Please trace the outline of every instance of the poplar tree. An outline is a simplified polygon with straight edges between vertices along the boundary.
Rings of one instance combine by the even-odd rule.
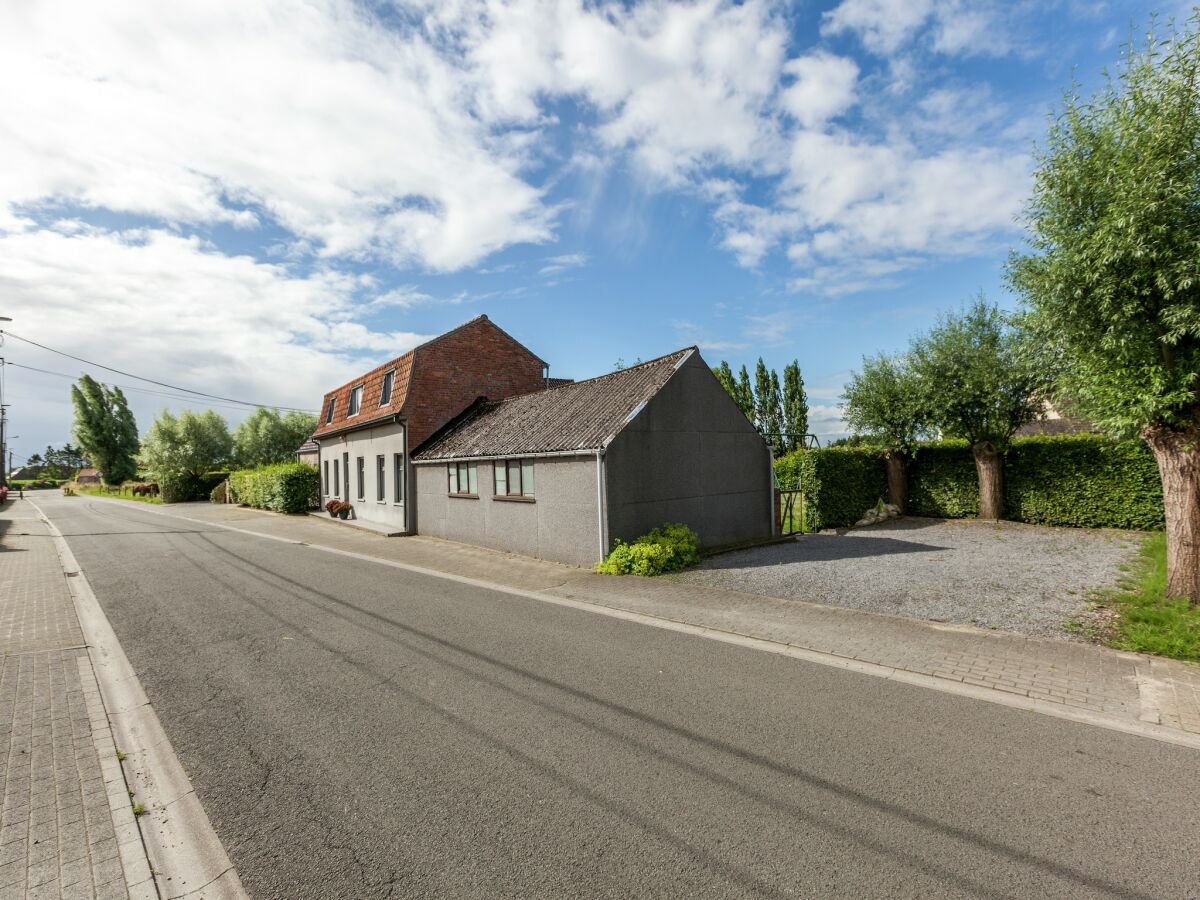
[[[136,455],[139,449],[137,426],[123,393],[119,388],[103,385],[85,374],[70,390],[75,414],[74,435],[84,453],[90,458],[93,466],[99,469],[106,484],[119,485],[137,474]]]

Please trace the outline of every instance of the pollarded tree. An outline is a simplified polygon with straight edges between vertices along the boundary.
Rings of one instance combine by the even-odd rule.
[[[1045,377],[1036,366],[1030,364],[1022,346],[1022,336],[1009,317],[980,297],[959,314],[945,314],[929,333],[914,340],[908,361],[920,384],[929,426],[970,441],[979,480],[979,517],[997,519],[1003,516],[1003,451],[1018,428],[1038,417],[1041,405],[1037,398],[1045,393]]]
[[[231,459],[232,441],[224,418],[210,409],[198,414],[186,409],[177,417],[164,409],[153,423],[143,442],[141,460],[145,469],[161,479],[168,477],[186,477],[197,478],[227,463]]]
[[[904,357],[881,354],[873,358],[864,357],[861,372],[854,373],[846,386],[843,398],[843,415],[853,432],[876,439],[887,448],[884,452],[887,472],[889,502],[895,505],[903,512],[907,511],[908,466],[917,442],[929,434],[928,417],[922,382]]]
[[[1038,155],[1033,194],[1026,211],[1030,250],[1011,256],[1008,278],[1027,304],[1038,328],[1061,349],[1064,367],[1058,388],[1081,414],[1115,436],[1141,435],[1157,458],[1164,493],[1168,550],[1168,593],[1200,604],[1200,83],[1200,13],[1164,41],[1150,34],[1143,45],[1129,47],[1118,74],[1091,100],[1069,94]]]
[[[75,412],[74,435],[83,451],[101,472],[105,483],[112,485],[120,484],[136,475],[136,457],[139,447],[136,423],[121,389],[99,383],[86,374],[70,389]]]

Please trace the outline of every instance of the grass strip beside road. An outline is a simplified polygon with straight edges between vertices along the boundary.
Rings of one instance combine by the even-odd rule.
[[[100,486],[76,486],[74,489],[76,493],[85,495],[106,497],[136,502],[161,505],[162,501],[160,496],[137,496],[130,493],[122,493],[120,488],[107,488]]]
[[[1113,609],[1118,615],[1111,628],[1106,630],[1105,642],[1118,649],[1146,653],[1200,663],[1200,606],[1192,606],[1186,598],[1170,598],[1166,596],[1167,574],[1167,546],[1165,533],[1159,532],[1146,537],[1136,559],[1128,567],[1116,590],[1097,599],[1099,604]]]

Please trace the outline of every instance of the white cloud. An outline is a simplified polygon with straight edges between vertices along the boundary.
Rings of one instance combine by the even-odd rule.
[[[199,240],[159,231],[115,233],[89,230],[70,236],[46,230],[0,235],[0,289],[11,330],[63,351],[116,368],[226,397],[316,410],[323,392],[384,358],[401,353],[425,339],[424,335],[401,331],[374,331],[357,319],[361,279],[325,270],[300,278],[280,266],[208,251]],[[45,418],[45,433],[59,433],[71,419],[66,383],[9,368],[7,385],[16,419]],[[12,340],[4,353],[9,361],[75,374],[81,366]],[[142,427],[148,426],[151,413],[172,401],[129,394]],[[101,379],[130,384],[129,379],[95,372]]]
[[[843,0],[838,6],[823,15],[822,30],[824,34],[836,35],[848,32],[856,33],[868,49],[879,55],[892,55],[930,18],[934,8],[934,0]]]
[[[256,207],[327,256],[373,255],[399,265],[455,270],[511,243],[548,239],[554,214],[520,174],[527,150],[504,141],[472,117],[459,71],[418,35],[386,30],[355,5],[337,0],[290,0],[250,5],[230,0],[197,0],[148,5],[131,0],[89,5],[47,0],[10,11],[0,32],[0,81],[22,88],[0,92],[0,119],[21,125],[0,141],[0,227],[13,227],[12,206],[52,201],[144,215],[180,223],[227,223],[253,228]]]
[[[584,266],[588,260],[588,256],[583,253],[574,253],[550,257],[546,258],[538,271],[539,276],[555,276],[574,268]]]
[[[1013,48],[1001,10],[993,0],[843,0],[838,6],[823,15],[822,33],[828,35],[855,33],[868,50],[877,55],[887,57],[893,56],[928,26],[931,47],[942,54],[1002,56]]]
[[[781,105],[805,128],[818,127],[851,107],[856,99],[856,88],[859,72],[857,64],[851,59],[820,51],[809,55],[791,60],[782,68],[785,73],[794,77],[795,81],[782,92]]]

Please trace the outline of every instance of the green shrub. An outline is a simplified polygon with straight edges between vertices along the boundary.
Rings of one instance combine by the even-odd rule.
[[[1039,436],[1016,440],[1005,457],[1005,490],[1006,516],[1014,520],[1038,524],[1080,527],[1110,527],[1126,529],[1149,530],[1164,527],[1164,512],[1161,480],[1156,461],[1148,447],[1140,441],[1117,442],[1101,435],[1085,434],[1069,436]]]
[[[685,525],[676,523],[661,526],[638,538],[631,544],[618,540],[612,551],[604,561],[596,565],[595,570],[603,574],[652,576],[685,568],[699,561],[699,540],[697,534]]]
[[[964,518],[977,516],[979,507],[979,488],[974,459],[966,440],[956,439],[926,443],[919,446],[909,467],[908,513],[912,515],[942,518]]]
[[[172,503],[205,500],[209,498],[212,490],[229,476],[229,472],[212,472],[200,476],[190,475],[172,475],[159,478],[160,494],[163,503]]]
[[[815,449],[799,450],[778,459],[775,464],[777,482],[781,490],[800,490],[803,498],[805,530],[816,531],[825,528],[849,527],[887,495],[886,473],[880,449],[876,447],[857,447],[839,446]]]
[[[304,463],[281,463],[247,470],[236,471],[229,475],[229,489],[233,502],[258,508],[287,513],[299,513],[319,507],[319,474],[317,468]]]

